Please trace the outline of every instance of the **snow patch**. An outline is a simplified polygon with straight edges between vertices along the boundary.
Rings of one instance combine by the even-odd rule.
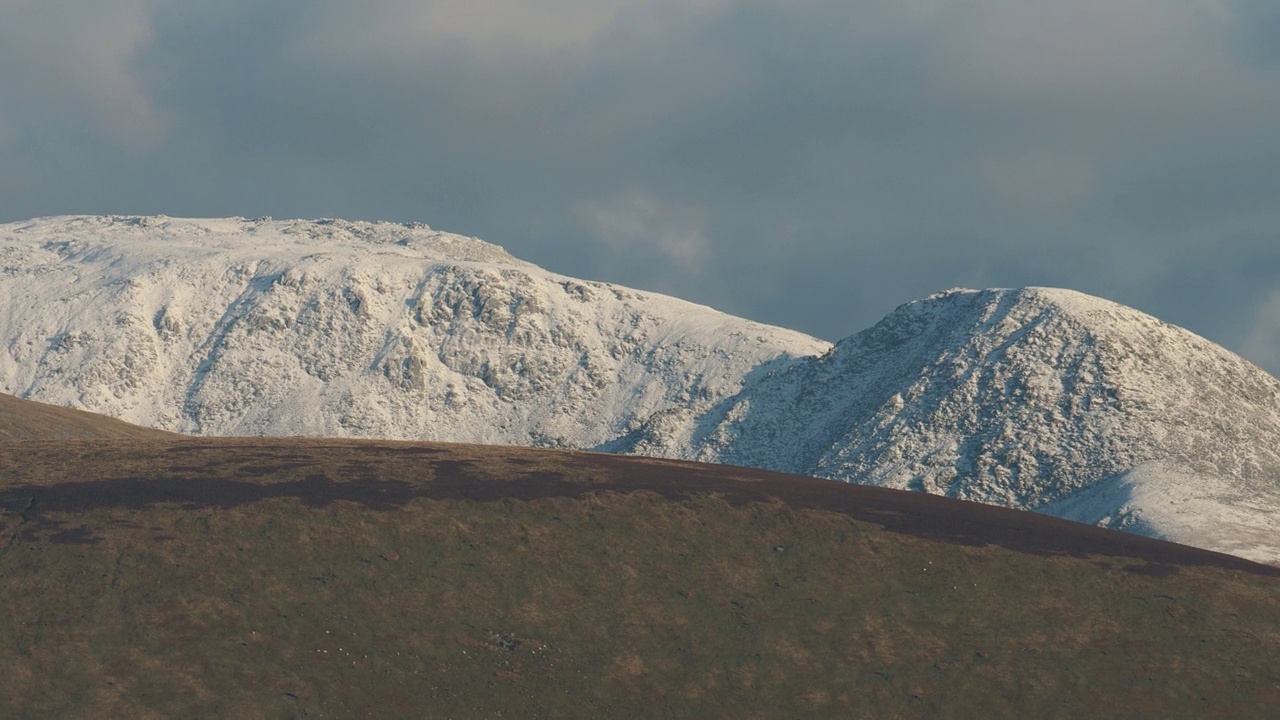
[[[1234,555],[1264,563],[1276,563],[1280,555],[1280,517],[1275,511],[1280,505],[1280,493],[1273,487],[1257,487],[1244,494],[1235,479],[1190,473],[1159,461],[1142,464],[1116,476],[1098,482],[1070,496],[1038,508],[1039,512],[1079,522],[1107,527]]]

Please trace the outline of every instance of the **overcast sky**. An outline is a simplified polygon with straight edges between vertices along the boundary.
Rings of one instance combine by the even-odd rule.
[[[553,271],[664,292],[836,341],[866,327],[897,305],[952,286],[1068,286],[1132,305],[1223,344],[1280,373],[1280,3],[1264,0],[274,0],[0,0],[0,222],[68,212],[423,221],[438,229],[482,237]]]

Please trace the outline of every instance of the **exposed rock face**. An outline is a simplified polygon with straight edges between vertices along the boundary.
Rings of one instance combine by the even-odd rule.
[[[85,409],[168,430],[213,435],[329,435],[588,447],[604,442],[664,409],[702,409],[737,391],[751,370],[823,352],[830,345],[799,333],[754,323],[673,298],[559,276],[513,258],[496,245],[419,226],[379,223],[72,217],[0,226],[0,295],[6,299],[0,326],[0,390],[33,399]]]
[[[204,434],[355,436],[571,447],[744,465],[914,490],[1053,514],[1280,562],[1280,460],[1280,381],[1219,346],[1130,308],[1062,289],[954,290],[902,306],[875,326],[834,346],[802,334],[751,322],[665,296],[560,276],[512,257],[496,245],[419,226],[338,221],[186,220],[163,218],[69,217],[0,225],[0,391],[174,431]]]
[[[824,356],[782,368],[716,408],[702,424],[693,455],[701,460],[751,465],[1036,510],[1176,540],[1190,540],[1183,504],[1198,503],[1200,524],[1235,523],[1247,534],[1268,538],[1266,549],[1251,551],[1220,541],[1215,547],[1273,561],[1279,557],[1280,505],[1280,381],[1234,354],[1191,333],[1124,306],[1067,290],[1029,288],[1013,290],[951,291],[903,306],[872,328],[843,341]],[[1171,495],[1163,497],[1151,487],[1169,487]]]

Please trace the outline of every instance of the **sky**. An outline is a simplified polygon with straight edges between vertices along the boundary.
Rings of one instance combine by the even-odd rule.
[[[1207,336],[1280,375],[1280,4],[1266,0],[274,0],[0,0],[0,223],[58,214],[149,214],[412,221],[484,239],[555,272],[663,292],[835,341],[867,327],[900,304],[952,287],[1061,286],[1125,303]]]

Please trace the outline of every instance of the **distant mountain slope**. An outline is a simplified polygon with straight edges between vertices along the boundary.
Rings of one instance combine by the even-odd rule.
[[[738,391],[748,374],[827,350],[829,344],[798,333],[751,322],[673,298],[555,275],[512,257],[496,245],[419,226],[338,221],[184,220],[167,218],[65,217],[0,226],[0,390],[39,400],[86,409],[158,428],[211,435],[309,435],[433,439],[526,445],[588,447],[606,441],[666,409],[702,409]]]
[[[1017,290],[952,291],[902,306],[874,327],[843,341],[823,357],[790,366],[752,384],[707,416],[693,442],[693,457],[932,493],[1012,507],[1033,509],[1274,562],[1280,559],[1280,381],[1216,344],[1130,308],[1067,290],[1029,288]]]
[[[751,322],[669,297],[560,276],[514,258],[495,245],[418,226],[340,221],[184,220],[161,217],[61,217],[0,226],[0,391],[169,430],[206,435],[292,435],[418,439],[574,448],[735,464],[919,491],[1054,514],[1280,564],[1280,381],[1219,346],[1130,308],[1064,289],[955,290],[902,306],[876,326],[834,345],[798,333]]]
[[[130,424],[108,417],[16,398],[6,394],[0,394],[0,441],[62,440],[69,439],[160,439],[174,437],[170,433]]]

